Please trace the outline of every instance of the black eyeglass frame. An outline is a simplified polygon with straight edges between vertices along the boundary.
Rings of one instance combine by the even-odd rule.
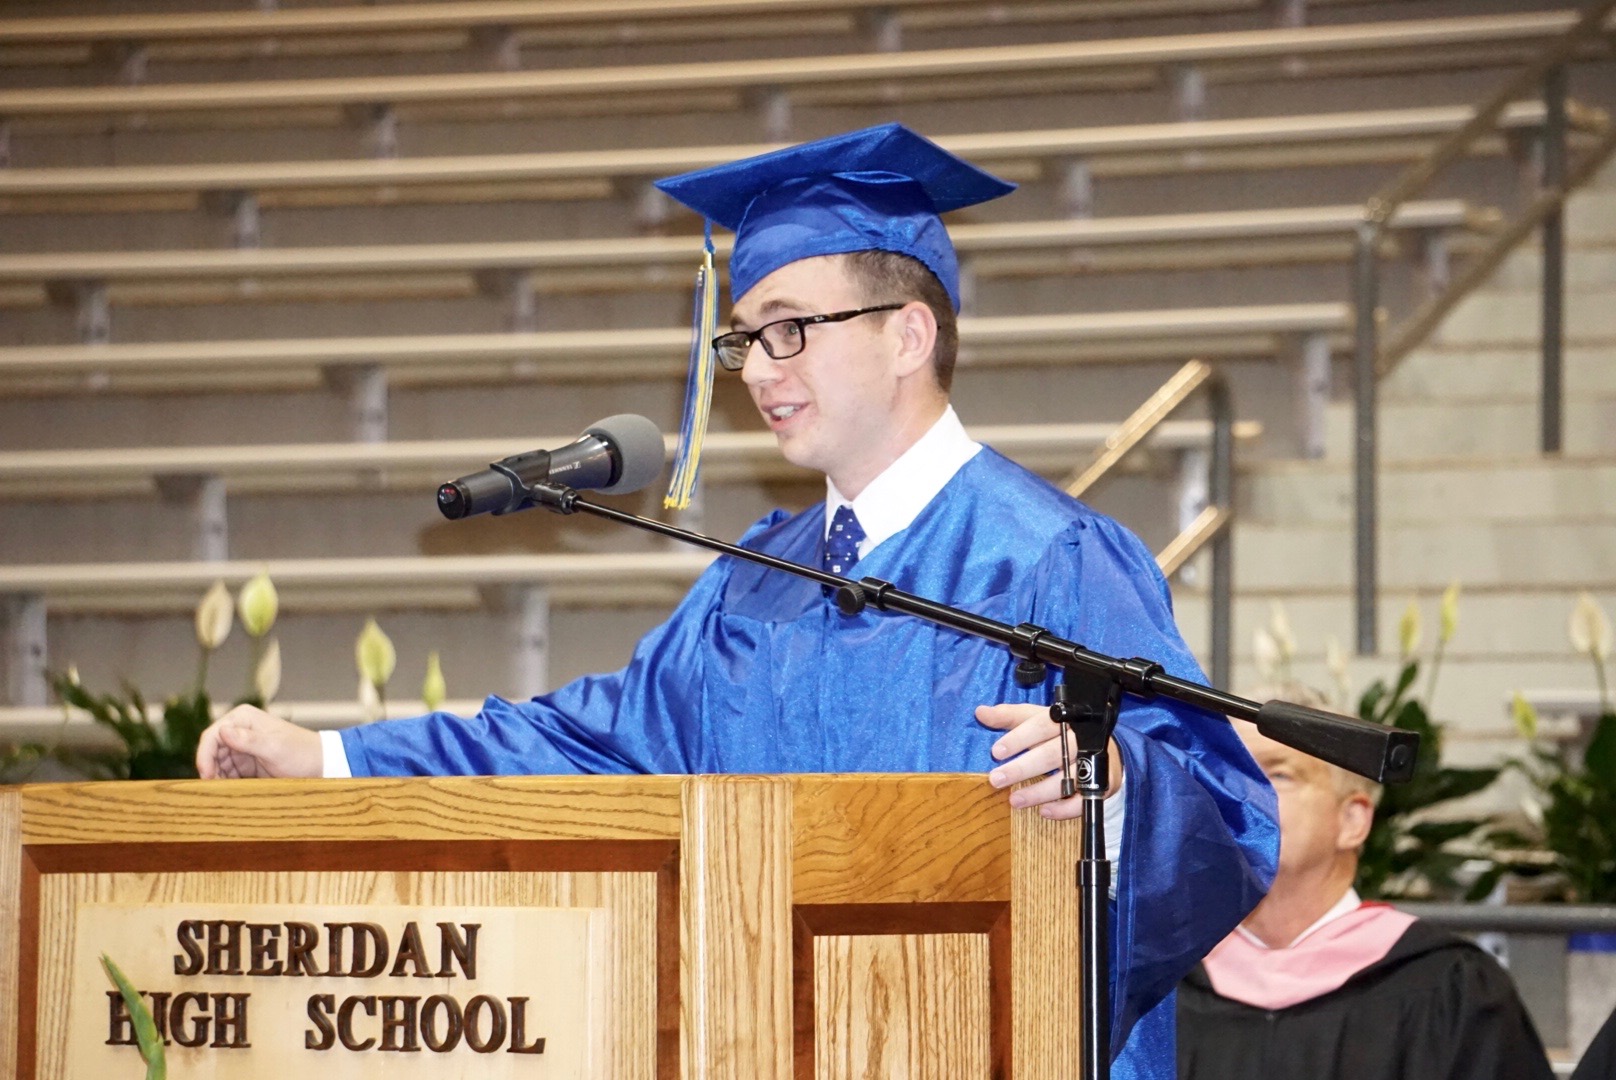
[[[806,347],[806,326],[842,322],[866,314],[897,310],[905,307],[908,303],[891,303],[833,313],[773,320],[753,331],[734,331],[714,337],[710,344],[720,367],[727,371],[741,371],[753,343],[761,343],[766,354],[773,360],[785,360],[800,354]],[[781,355],[775,352],[764,335],[770,328],[791,323],[797,326],[799,347],[795,351]],[[725,343],[730,343],[734,350],[733,357],[726,357]]]

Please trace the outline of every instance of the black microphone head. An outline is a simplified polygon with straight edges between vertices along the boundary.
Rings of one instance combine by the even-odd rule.
[[[659,476],[664,465],[666,453],[663,435],[655,424],[646,417],[635,414],[619,414],[604,419],[589,427],[585,433],[599,437],[613,448],[618,462],[617,480],[610,486],[597,489],[606,494],[620,494],[636,491],[646,486]]]

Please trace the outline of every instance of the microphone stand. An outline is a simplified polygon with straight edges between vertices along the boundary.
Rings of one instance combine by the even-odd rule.
[[[1263,735],[1381,783],[1406,782],[1413,773],[1419,742],[1417,734],[1278,700],[1262,704],[1167,674],[1159,664],[1144,658],[1121,659],[1093,651],[1028,622],[1013,626],[900,590],[890,583],[870,576],[856,581],[583,499],[576,490],[550,481],[528,484],[515,477],[532,503],[565,515],[583,512],[807,579],[832,589],[838,609],[850,617],[873,605],[878,611],[902,613],[1005,646],[1018,660],[1014,678],[1025,688],[1039,685],[1053,666],[1062,672],[1051,706],[1051,718],[1061,726],[1062,798],[1082,797],[1084,814],[1077,882],[1080,893],[1081,1027],[1081,1080],[1109,1080],[1110,1070],[1109,894],[1112,868],[1105,856],[1103,800],[1109,778],[1108,748],[1124,694],[1146,702],[1160,696],[1216,715],[1253,721]],[[1076,749],[1075,770],[1068,758],[1068,732]]]

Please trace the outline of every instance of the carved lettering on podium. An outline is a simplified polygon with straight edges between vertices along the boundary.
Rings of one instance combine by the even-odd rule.
[[[598,908],[439,908],[380,906],[87,904],[79,909],[70,973],[68,1076],[143,1076],[132,1017],[120,993],[110,988],[96,958],[110,954],[140,993],[165,1044],[170,1075],[282,1080],[312,1066],[321,1076],[410,1078],[476,1075],[482,1080],[510,1077],[580,1080],[598,1075],[610,1026],[607,947],[610,913]]]

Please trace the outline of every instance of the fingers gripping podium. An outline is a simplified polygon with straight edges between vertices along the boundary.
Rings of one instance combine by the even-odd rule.
[[[1063,1077],[1077,1071],[1077,897],[1070,883],[1078,826],[1015,813],[979,776],[865,776],[472,778],[41,785],[0,791],[0,993],[18,1006],[0,1030],[0,1078],[142,1075],[137,1047],[92,952],[115,957],[159,1019],[172,1076],[270,1077],[300,1064],[331,1076],[581,1076],[606,1078]]]

